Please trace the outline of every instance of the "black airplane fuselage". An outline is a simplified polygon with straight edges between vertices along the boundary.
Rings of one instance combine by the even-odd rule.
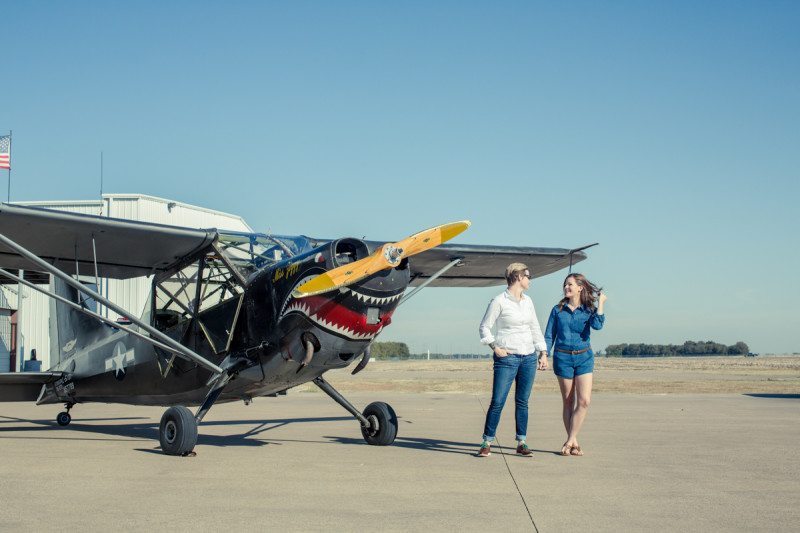
[[[185,346],[218,365],[235,360],[241,369],[225,388],[218,401],[249,400],[255,397],[274,394],[313,380],[328,370],[348,366],[361,356],[379,333],[390,324],[393,313],[410,281],[406,260],[396,268],[383,270],[357,283],[319,295],[296,298],[291,293],[299,285],[321,273],[368,256],[371,251],[364,242],[353,239],[340,239],[258,269],[237,286],[238,296],[206,308],[200,307],[194,315],[189,308],[184,316],[170,322],[156,303],[159,277],[152,282],[150,311],[144,314],[150,324]],[[110,402],[143,405],[183,405],[201,403],[207,393],[212,372],[123,331],[76,317],[65,328],[74,333],[77,345],[52,368],[65,373],[61,379],[45,386],[38,403]],[[198,294],[207,289],[200,286]]]

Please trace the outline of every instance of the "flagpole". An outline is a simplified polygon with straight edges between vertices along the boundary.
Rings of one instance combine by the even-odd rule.
[[[7,202],[10,203],[11,179],[11,152],[12,134],[12,130],[9,130],[9,163],[8,174],[7,197]]]

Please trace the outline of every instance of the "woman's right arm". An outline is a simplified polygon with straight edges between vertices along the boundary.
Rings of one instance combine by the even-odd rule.
[[[592,329],[598,330],[602,329],[605,321],[604,306],[605,301],[607,300],[607,296],[601,292],[598,298],[598,306],[595,311],[591,316],[591,321],[590,325]]]
[[[554,306],[549,316],[548,321],[545,332],[545,342],[548,350],[552,351],[554,349],[553,342],[556,335],[557,323],[557,306]]]
[[[493,346],[495,339],[491,331],[492,327],[494,327],[495,323],[501,312],[501,308],[497,299],[493,299],[489,304],[479,327],[479,332],[482,344],[489,345],[495,354],[501,356],[505,355],[503,348]]]

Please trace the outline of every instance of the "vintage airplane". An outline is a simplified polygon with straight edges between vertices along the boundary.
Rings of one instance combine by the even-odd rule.
[[[322,377],[327,370],[346,367],[361,358],[352,373],[362,370],[370,360],[369,346],[390,322],[397,306],[425,286],[480,287],[503,284],[504,266],[515,261],[525,261],[537,278],[587,258],[583,249],[532,248],[441,244],[468,228],[467,221],[435,227],[392,244],[348,238],[332,240],[194,229],[77,214],[0,203],[0,277],[23,284],[51,296],[51,368],[44,372],[0,373],[0,401],[35,401],[39,404],[63,403],[67,410],[58,414],[58,425],[70,424],[70,410],[76,403],[97,402],[169,406],[159,424],[161,451],[171,455],[188,455],[197,443],[198,425],[214,403],[274,395],[311,380],[359,421],[364,439],[372,445],[391,445],[397,435],[397,416],[390,405],[375,401],[360,412]],[[126,279],[153,275],[149,302],[140,318],[95,292],[90,286],[98,278]],[[120,322],[105,317],[99,305],[126,318]],[[200,405],[194,414],[185,405]]]

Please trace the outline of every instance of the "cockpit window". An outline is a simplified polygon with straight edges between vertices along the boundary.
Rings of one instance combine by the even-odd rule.
[[[294,237],[227,232],[220,232],[217,244],[217,248],[221,251],[232,266],[246,279],[254,272],[267,265],[278,262],[311,249],[314,245],[311,240],[303,236]]]

